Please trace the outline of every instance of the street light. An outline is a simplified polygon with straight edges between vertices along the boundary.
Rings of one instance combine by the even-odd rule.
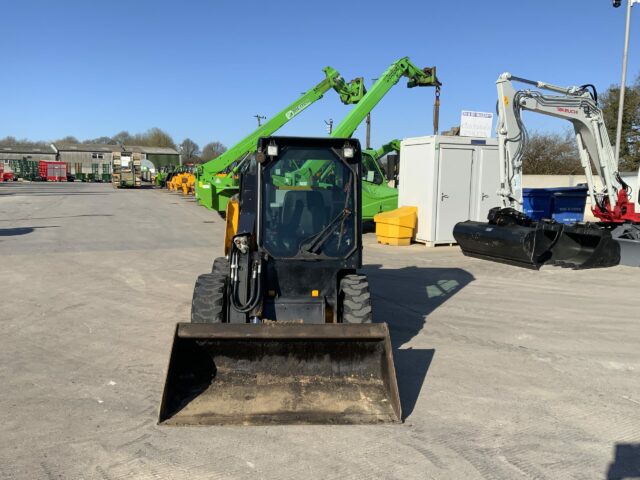
[[[324,121],[327,126],[327,132],[331,135],[333,130],[333,126],[334,122],[333,119],[329,119],[328,121]]]
[[[628,53],[630,30],[631,10],[634,4],[640,3],[640,0],[627,0],[627,10],[626,23],[625,38],[623,58],[622,69],[622,75],[620,87],[619,109],[618,114],[616,137],[616,146],[615,155],[616,163],[619,164],[622,129],[624,103],[626,80]],[[617,8],[621,6],[622,0],[613,0],[613,7]]]

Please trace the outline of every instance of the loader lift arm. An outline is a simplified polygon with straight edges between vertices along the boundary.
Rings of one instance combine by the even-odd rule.
[[[257,140],[261,137],[271,135],[311,105],[322,98],[327,91],[334,89],[339,95],[342,102],[346,104],[357,103],[365,94],[364,82],[362,77],[346,82],[336,70],[328,66],[323,69],[326,78],[287,106],[220,156],[198,167],[196,174],[196,196],[199,202],[208,208],[213,208],[212,201],[213,189],[218,186],[222,190],[228,185],[233,185],[233,177],[226,180],[219,179],[218,185],[214,185],[213,182],[216,176],[228,171],[240,161],[245,159],[256,150]],[[224,205],[218,205],[218,210],[223,210],[227,203],[223,201]]]

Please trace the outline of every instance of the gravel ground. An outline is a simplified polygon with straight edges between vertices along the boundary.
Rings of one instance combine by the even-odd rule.
[[[627,267],[575,272],[551,267],[535,272],[463,257],[458,248],[390,247],[377,244],[373,234],[365,235],[365,268],[372,285],[375,320],[390,323],[405,423],[382,426],[160,427],[155,423],[175,322],[188,321],[192,289],[196,276],[209,270],[213,258],[220,255],[224,224],[219,216],[196,205],[193,199],[153,189],[117,190],[103,184],[0,184],[0,386],[0,478],[20,479],[311,478],[334,479],[514,479],[518,478],[591,479],[640,478],[640,336],[639,315],[640,270]]]

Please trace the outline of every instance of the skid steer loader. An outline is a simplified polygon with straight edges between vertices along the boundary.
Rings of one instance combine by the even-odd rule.
[[[212,271],[199,277],[194,288],[190,323],[177,324],[158,421],[168,425],[279,424],[338,424],[400,422],[400,403],[387,324],[373,324],[367,277],[356,272],[362,265],[361,206],[361,149],[357,140],[341,138],[262,137],[254,158],[242,168],[239,197],[227,202],[225,255],[214,261]],[[315,164],[307,171],[300,166]]]

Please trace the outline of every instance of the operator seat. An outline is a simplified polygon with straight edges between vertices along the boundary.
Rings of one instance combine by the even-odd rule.
[[[283,252],[280,253],[294,256],[297,252],[299,247],[300,241],[317,233],[326,225],[326,206],[322,195],[319,191],[307,190],[302,191],[296,190],[290,190],[285,194],[283,202],[281,229]]]

